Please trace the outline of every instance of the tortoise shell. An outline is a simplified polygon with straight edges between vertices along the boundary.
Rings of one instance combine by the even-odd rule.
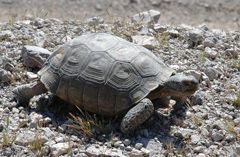
[[[44,66],[39,72],[40,80],[46,87],[50,91],[62,99],[79,107],[85,110],[102,115],[109,116],[113,116],[130,108],[148,95],[152,91],[165,82],[172,74],[173,70],[168,67],[150,51],[143,47],[132,43],[118,37],[104,33],[90,33],[79,36],[59,48],[49,57]]]

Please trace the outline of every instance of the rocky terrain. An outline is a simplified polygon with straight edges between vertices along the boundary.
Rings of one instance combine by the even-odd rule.
[[[24,19],[26,16],[46,18],[53,17],[65,20],[69,19],[82,20],[94,16],[99,16],[109,21],[115,18],[123,18],[130,17],[134,14],[151,9],[161,11],[162,16],[161,23],[164,24],[178,25],[183,23],[193,25],[198,25],[205,22],[210,28],[215,28],[229,30],[239,30],[240,22],[239,16],[240,12],[240,5],[239,0],[114,0],[116,1],[110,0],[40,0],[0,0],[0,21],[7,21]]]
[[[54,18],[44,19],[32,17],[19,21],[10,21],[0,24],[0,110],[0,156],[73,156],[77,157],[98,156],[128,156],[132,157],[149,156],[161,157],[168,156],[208,157],[217,156],[228,156],[237,157],[240,153],[240,62],[240,33],[236,31],[223,31],[219,29],[211,29],[204,25],[194,27],[187,25],[170,26],[157,23],[159,16],[158,12],[152,11],[150,15],[146,11],[143,16],[136,15],[124,21],[116,19],[110,22],[97,16],[83,21],[59,20]],[[44,48],[44,50],[35,47],[32,52],[47,55],[52,52],[60,45],[86,32],[107,32],[121,37],[152,50],[156,55],[164,60],[167,65],[179,72],[188,70],[191,74],[192,69],[203,76],[199,90],[184,104],[176,110],[166,107],[159,108],[151,118],[134,133],[127,135],[121,133],[118,128],[119,120],[102,118],[84,113],[77,113],[68,108],[66,104],[49,93],[34,97],[27,108],[16,106],[16,102],[10,100],[13,98],[12,89],[18,85],[33,81],[39,68],[30,66],[24,55],[31,50],[24,45],[30,45]],[[172,100],[170,106],[179,103]]]

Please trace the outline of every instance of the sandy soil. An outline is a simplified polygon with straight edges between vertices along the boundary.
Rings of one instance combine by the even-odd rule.
[[[66,20],[72,19],[75,20],[82,20],[94,16],[101,16],[109,20],[118,17],[127,17],[139,12],[151,9],[159,10],[162,14],[160,22],[164,24],[178,25],[184,23],[184,24],[197,25],[204,23],[211,28],[215,28],[231,30],[240,30],[240,5],[239,0],[114,0],[45,0],[0,0],[0,21],[5,21],[23,19],[27,16],[40,17],[45,18],[54,17]]]

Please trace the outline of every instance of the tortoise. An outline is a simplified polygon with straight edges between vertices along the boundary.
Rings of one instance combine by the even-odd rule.
[[[38,73],[39,79],[31,83],[18,86],[13,90],[14,96],[19,103],[27,103],[34,95],[38,95],[49,91],[64,100],[79,107],[84,110],[97,114],[105,116],[114,116],[124,114],[120,126],[120,130],[125,133],[132,131],[138,127],[150,117],[154,111],[154,106],[151,100],[170,96],[178,98],[186,97],[191,95],[198,89],[199,81],[196,77],[182,73],[177,73],[165,64],[161,59],[157,57],[149,50],[141,46],[137,45],[119,37],[106,33],[87,33],[75,38],[61,46],[54,52],[49,57],[44,64],[42,68]]]

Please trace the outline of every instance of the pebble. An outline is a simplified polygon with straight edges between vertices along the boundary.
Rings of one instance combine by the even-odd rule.
[[[197,29],[192,29],[194,30],[189,31],[188,35],[190,47],[194,47],[198,45],[202,42],[203,38],[203,32],[201,30]]]
[[[197,153],[203,153],[204,149],[206,149],[206,147],[202,146],[198,146],[194,148],[194,152]]]
[[[217,131],[213,132],[211,136],[214,141],[218,142],[223,140],[224,139],[224,135],[219,132],[215,132]]]
[[[193,144],[197,144],[201,139],[199,135],[191,135],[191,143]]]
[[[141,143],[136,143],[135,146],[136,149],[140,150],[143,146],[143,144]]]
[[[30,81],[34,80],[38,78],[38,75],[32,72],[26,72],[26,75],[29,81]]]
[[[207,56],[207,57],[213,60],[216,59],[217,55],[218,55],[217,51],[214,50],[209,47],[207,47],[205,48],[205,52]]]
[[[235,49],[233,48],[228,48],[230,49],[226,49],[225,52],[229,57],[234,59],[238,59],[240,53],[240,49],[236,48]]]
[[[101,24],[105,23],[104,22],[104,19],[100,17],[96,16],[97,17],[92,17],[86,20],[87,23],[91,26],[95,26]]]
[[[12,80],[12,76],[11,72],[5,70],[0,68],[0,82],[10,82]]]
[[[236,126],[239,125],[240,125],[240,117],[239,117],[235,119],[234,118],[234,122]]]
[[[123,142],[123,143],[125,146],[129,146],[131,143],[132,142],[128,139],[125,139]]]
[[[212,67],[209,67],[205,69],[204,72],[208,77],[210,81],[212,81],[218,78],[219,74],[219,73],[216,69]]]
[[[215,46],[215,43],[213,38],[207,38],[205,39],[204,39],[203,43],[204,47],[209,47],[210,48]]]

